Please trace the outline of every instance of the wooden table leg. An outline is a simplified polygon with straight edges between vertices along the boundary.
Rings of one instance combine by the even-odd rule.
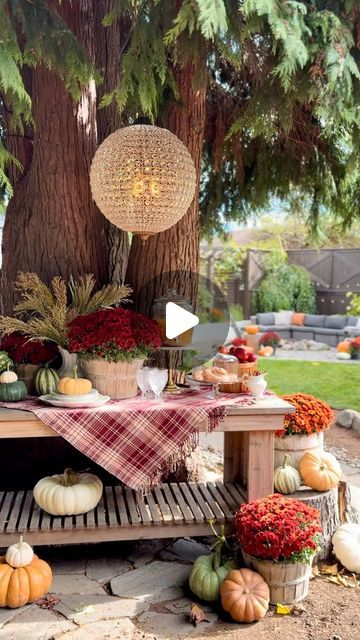
[[[274,455],[274,431],[251,431],[247,433],[249,438],[248,445],[247,476],[247,496],[249,502],[256,499],[261,498],[273,493]]]
[[[224,482],[234,483],[236,482],[246,486],[247,470],[248,435],[248,432],[224,432],[224,467],[223,474]]]

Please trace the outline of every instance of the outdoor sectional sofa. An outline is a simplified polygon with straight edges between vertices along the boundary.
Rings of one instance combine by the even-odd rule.
[[[287,324],[276,324],[274,312],[258,313],[250,318],[251,324],[258,324],[261,332],[274,331],[282,338],[286,339],[303,340],[314,340],[318,342],[322,342],[334,347],[343,339],[349,337],[355,337],[360,334],[360,318],[352,316],[334,315],[305,314],[303,325]]]

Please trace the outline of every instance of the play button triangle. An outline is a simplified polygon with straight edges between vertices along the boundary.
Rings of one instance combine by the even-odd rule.
[[[199,324],[199,318],[195,315],[191,313],[174,303],[168,302],[166,305],[166,337],[169,339],[173,339]]]

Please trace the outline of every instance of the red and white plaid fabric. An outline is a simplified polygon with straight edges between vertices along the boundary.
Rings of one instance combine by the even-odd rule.
[[[162,472],[174,467],[184,453],[189,452],[197,443],[199,425],[207,420],[209,430],[215,428],[219,421],[224,419],[227,404],[235,404],[249,406],[256,402],[253,398],[242,395],[233,395],[212,400],[207,398],[207,392],[198,391],[176,396],[168,396],[165,402],[159,404],[154,400],[144,400],[139,397],[118,401],[114,399],[102,407],[85,409],[57,408],[43,405],[37,398],[30,398],[18,403],[0,403],[2,407],[32,411],[37,417],[80,451],[124,483],[136,491],[146,492],[159,481]]]

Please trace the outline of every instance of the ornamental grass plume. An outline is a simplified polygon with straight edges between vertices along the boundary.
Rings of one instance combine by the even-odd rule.
[[[127,300],[132,290],[126,285],[107,285],[94,293],[96,282],[92,274],[87,274],[81,277],[76,281],[71,277],[68,283],[59,276],[53,277],[50,287],[44,284],[37,274],[28,272],[19,272],[14,285],[21,299],[14,307],[14,317],[0,317],[0,334],[4,336],[17,332],[33,340],[40,341],[49,340],[64,348],[68,347],[68,325],[75,317],[91,313],[103,307],[109,307]]]
[[[334,420],[334,413],[327,403],[308,394],[302,393],[283,395],[282,399],[291,404],[296,408],[296,414],[287,414],[284,416],[283,429],[275,432],[275,436],[284,437],[291,435],[308,435],[321,432],[327,429]]]
[[[234,518],[235,534],[243,550],[249,555],[262,560],[284,561],[292,563],[310,563],[313,556],[317,551],[322,530],[319,511],[298,500],[292,499],[279,494],[272,494],[267,497],[253,501],[247,504],[242,504]]]

